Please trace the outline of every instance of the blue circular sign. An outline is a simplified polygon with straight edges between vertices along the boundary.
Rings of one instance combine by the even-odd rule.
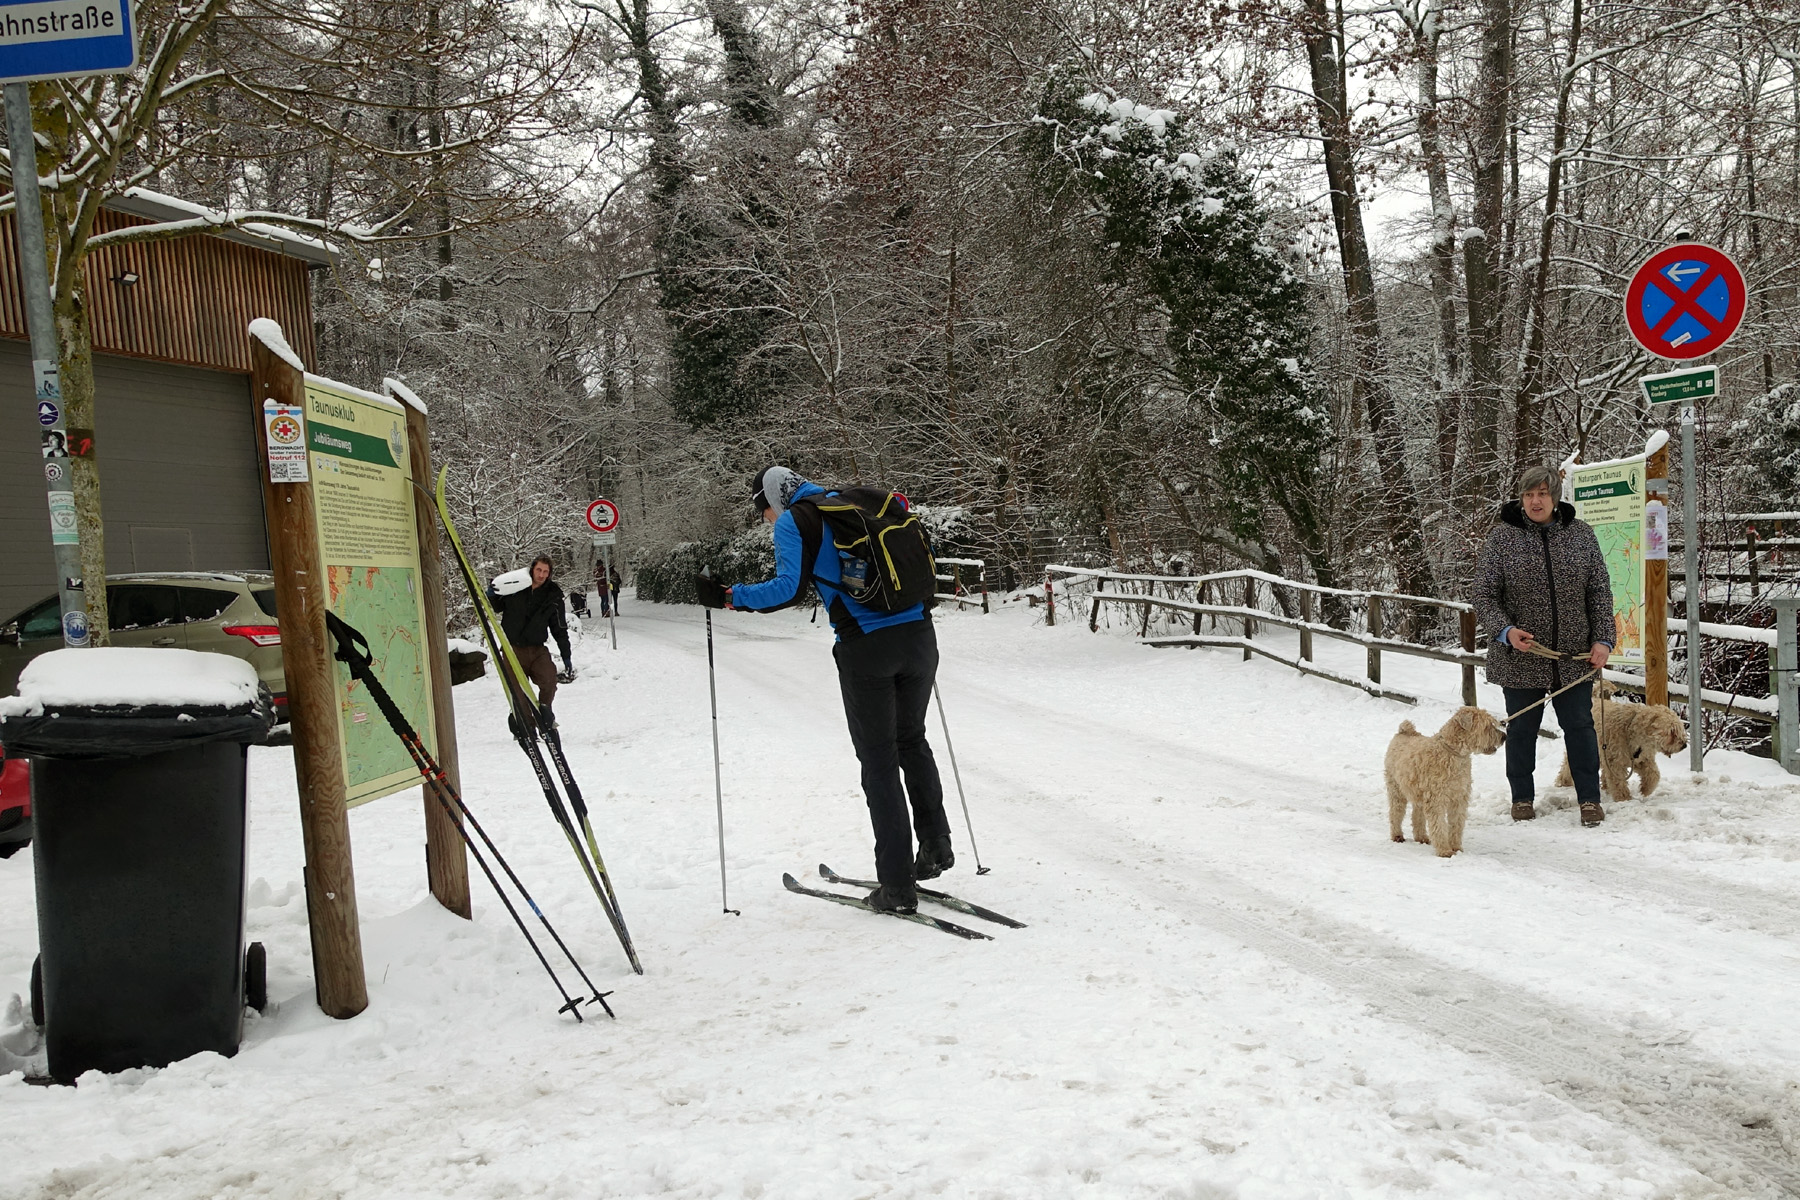
[[[55,425],[60,418],[60,412],[56,404],[47,400],[38,402],[37,415],[41,426],[48,427]]]
[[[89,639],[89,625],[87,616],[84,611],[78,609],[69,611],[63,614],[62,622],[65,641],[69,646],[77,647],[86,645]]]

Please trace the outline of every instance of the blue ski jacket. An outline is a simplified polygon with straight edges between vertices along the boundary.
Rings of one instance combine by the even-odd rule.
[[[829,542],[817,517],[802,524],[796,522],[793,503],[815,496],[836,494],[808,481],[796,491],[788,507],[772,525],[777,567],[776,577],[763,583],[738,585],[731,589],[732,607],[765,613],[798,604],[805,596],[809,582],[817,588],[839,641],[848,640],[875,630],[928,619],[923,603],[894,613],[861,605],[833,586],[843,578],[840,554]]]

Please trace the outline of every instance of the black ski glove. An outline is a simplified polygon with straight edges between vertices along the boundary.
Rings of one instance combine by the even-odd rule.
[[[575,678],[575,671],[570,660],[565,657],[562,671],[558,673],[557,678],[559,682],[565,684],[572,683]]]
[[[699,601],[704,606],[710,608],[724,608],[728,602],[728,589],[717,580],[707,575],[696,575],[694,582]]]

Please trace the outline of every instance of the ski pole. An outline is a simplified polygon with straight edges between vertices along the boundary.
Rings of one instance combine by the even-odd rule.
[[[565,1000],[565,1005],[557,1011],[570,1011],[580,1023],[583,1019],[577,1007],[583,997],[570,997],[467,830],[457,818],[458,812],[475,830],[559,948],[608,1015],[617,1019],[599,988],[593,983],[491,838],[487,834],[436,761],[374,673],[367,638],[332,613],[327,613],[327,626],[338,646],[334,657],[346,663],[354,677],[363,683],[413,760],[441,806],[457,828],[459,836]]]
[[[711,701],[712,735],[715,769],[715,792],[717,815],[720,862],[722,912],[733,915],[742,915],[739,911],[730,908],[728,902],[722,802],[722,772],[720,756],[716,691],[716,676],[714,662],[714,645],[711,609],[706,608],[706,623],[709,681],[709,694]]]
[[[982,865],[974,835],[968,807],[947,723],[947,719],[938,686],[934,678],[933,687],[934,697],[937,701],[941,722],[957,788],[965,816],[965,823],[969,834],[970,846],[975,858],[978,876],[989,873],[991,869]]]

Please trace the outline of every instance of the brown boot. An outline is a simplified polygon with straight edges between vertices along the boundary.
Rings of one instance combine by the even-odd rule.
[[[1514,822],[1521,821],[1527,821],[1535,819],[1535,809],[1532,802],[1513,802],[1511,811]]]
[[[1584,802],[1579,805],[1581,824],[1585,827],[1597,826],[1603,822],[1605,818],[1604,810],[1599,802]]]

